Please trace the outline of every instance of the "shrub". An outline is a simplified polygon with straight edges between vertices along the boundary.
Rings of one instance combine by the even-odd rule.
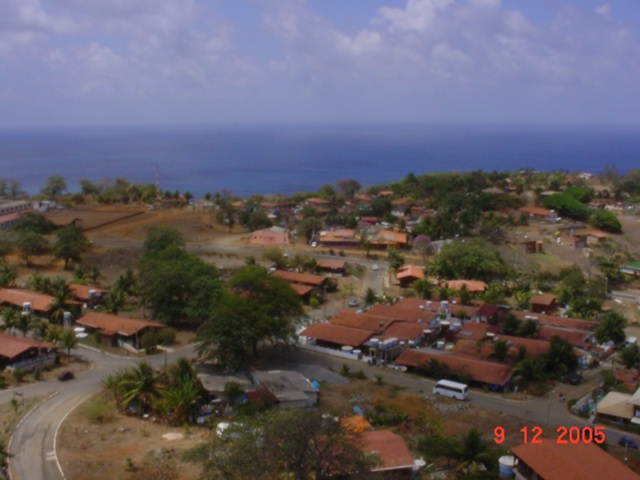
[[[617,233],[622,233],[622,226],[616,215],[609,211],[603,210],[599,210],[594,212],[589,219],[589,223],[593,226],[600,229],[608,232]]]
[[[13,376],[16,382],[20,383],[24,378],[26,376],[26,372],[24,370],[20,369],[14,369],[13,372]]]
[[[159,335],[155,331],[149,330],[143,334],[140,341],[142,348],[146,350],[150,350],[154,348],[158,345],[159,341]]]
[[[111,422],[115,419],[115,415],[114,406],[106,399],[100,396],[99,396],[84,404],[81,408],[80,413],[91,423],[100,425]]]
[[[158,336],[159,343],[163,345],[170,345],[175,342],[176,334],[177,333],[175,329],[168,327],[159,331]]]

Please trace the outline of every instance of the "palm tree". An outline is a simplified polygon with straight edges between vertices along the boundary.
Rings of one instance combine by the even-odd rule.
[[[125,375],[127,371],[120,371],[109,375],[103,379],[102,384],[103,388],[112,392],[115,401],[118,408],[121,408],[122,402],[122,382]]]
[[[69,329],[65,329],[62,333],[60,337],[60,342],[61,346],[65,349],[67,353],[67,357],[70,357],[70,353],[71,349],[77,346],[78,340],[73,330]]]
[[[152,367],[145,361],[139,363],[136,367],[126,370],[120,382],[120,387],[122,394],[122,402],[124,406],[128,407],[132,402],[137,401],[141,403],[142,407],[149,408],[159,395],[159,390],[156,376]]]
[[[62,279],[56,279],[52,281],[52,295],[54,298],[54,302],[52,306],[50,316],[52,320],[60,322],[63,320],[67,305],[72,296],[71,290],[68,283]]]
[[[176,383],[169,386],[165,389],[161,391],[161,398],[160,407],[165,417],[174,425],[178,425],[187,421],[193,412],[196,404],[200,396],[200,391],[192,379],[185,376]]]
[[[10,329],[17,328],[19,318],[21,314],[17,309],[11,307],[7,307],[2,310],[2,316],[4,320],[4,324],[6,329]]]

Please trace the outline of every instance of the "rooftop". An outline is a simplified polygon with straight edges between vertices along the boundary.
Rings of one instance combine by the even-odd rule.
[[[451,280],[444,283],[447,288],[458,291],[464,288],[471,293],[480,293],[486,291],[487,285],[484,281],[474,280]]]
[[[425,277],[424,272],[424,268],[416,265],[406,265],[397,270],[396,279],[401,280],[408,278],[422,279]]]
[[[96,292],[96,294],[101,295],[108,293],[107,290],[85,285],[77,284],[70,284],[70,288],[72,295],[76,298],[80,300],[85,300],[85,301],[90,299],[90,293],[92,290]]]
[[[532,296],[530,301],[532,305],[540,305],[548,307],[552,306],[557,300],[555,295],[548,293],[540,294]]]
[[[523,462],[533,469],[540,477],[546,480],[601,480],[605,479],[628,480],[637,480],[639,476],[622,463],[594,444],[579,443],[575,444],[561,444],[551,441],[545,441],[540,444],[523,444],[513,448],[512,453]]]
[[[134,335],[143,329],[149,327],[161,328],[165,326],[160,323],[152,321],[122,317],[110,314],[98,312],[89,312],[75,322],[82,325],[92,328],[98,329],[106,335],[120,334],[126,336]]]
[[[500,363],[482,360],[467,355],[437,351],[404,350],[394,363],[411,367],[417,367],[426,366],[431,360],[446,365],[455,373],[466,375],[473,381],[489,384],[498,385],[504,385],[511,378],[512,368],[508,365]]]
[[[316,394],[317,391],[305,376],[298,372],[290,370],[273,370],[269,371],[255,371],[251,373],[255,384],[265,386],[279,402],[306,400],[309,398],[309,394]]]
[[[8,359],[12,359],[32,348],[36,348],[48,350],[56,348],[52,343],[35,341],[29,338],[13,336],[0,331],[0,356]]]
[[[375,331],[366,330],[327,323],[317,323],[308,326],[300,335],[308,337],[318,340],[345,346],[357,347],[366,342],[369,338],[375,334]]]
[[[326,281],[326,277],[322,276],[305,273],[292,272],[288,271],[278,270],[273,273],[273,275],[284,280],[288,282],[316,286],[320,286]]]
[[[52,296],[24,289],[6,288],[0,288],[0,303],[4,303],[20,307],[22,308],[25,303],[30,303],[33,310],[40,312],[46,312],[50,310],[56,300]]]
[[[276,229],[272,228],[270,229],[258,230],[251,233],[249,241],[252,244],[270,246],[274,245],[281,246],[290,245],[289,233],[281,229]]]
[[[379,464],[372,468],[372,472],[388,471],[413,468],[414,464],[413,457],[410,452],[404,439],[398,435],[389,430],[379,430],[375,431],[366,431],[361,433],[356,441],[359,448],[365,453],[372,453],[377,455],[379,460]]]

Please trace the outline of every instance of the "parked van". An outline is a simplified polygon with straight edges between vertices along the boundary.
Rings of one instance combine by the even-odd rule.
[[[437,382],[433,389],[433,393],[460,400],[464,400],[468,398],[468,385],[444,379]]]

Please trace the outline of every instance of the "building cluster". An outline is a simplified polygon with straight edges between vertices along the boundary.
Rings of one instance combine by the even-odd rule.
[[[312,324],[300,332],[301,342],[312,348],[319,348],[336,355],[362,359],[374,364],[394,364],[428,373],[437,365],[473,384],[483,385],[496,390],[509,388],[516,360],[544,355],[549,351],[551,337],[560,337],[573,346],[579,357],[581,366],[589,365],[595,355],[602,354],[592,341],[596,322],[531,311],[512,311],[507,307],[484,304],[480,302],[470,305],[463,305],[445,301],[436,301],[408,298],[391,305],[379,304],[359,313],[348,310],[341,311],[327,322]],[[505,334],[501,328],[507,315],[513,315],[521,321],[534,321],[537,328],[536,338],[531,338]],[[509,348],[505,359],[499,361],[494,358],[494,344],[503,340]]]

